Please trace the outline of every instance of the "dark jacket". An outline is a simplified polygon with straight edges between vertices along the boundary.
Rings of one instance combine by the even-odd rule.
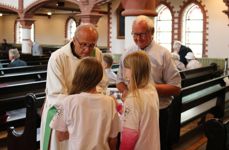
[[[27,66],[27,63],[24,61],[18,58],[19,59],[16,59],[12,62],[8,64],[8,67],[14,67],[23,66]]]
[[[186,66],[187,65],[187,61],[185,57],[188,52],[192,52],[192,50],[188,47],[181,45],[179,53],[178,53],[180,57],[180,61]]]

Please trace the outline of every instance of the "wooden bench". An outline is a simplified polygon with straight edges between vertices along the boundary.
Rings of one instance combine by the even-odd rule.
[[[2,99],[9,98],[16,96],[21,96],[31,92],[33,93],[37,93],[44,92],[46,84],[46,80],[40,80],[42,81],[29,82],[17,84],[10,85],[2,87],[0,87],[0,94],[1,96],[0,101],[1,103]]]
[[[31,59],[30,61],[26,61],[26,62],[28,66],[33,65],[47,65],[48,64],[48,60],[34,60],[32,61]],[[2,63],[3,68],[7,68],[9,63]]]
[[[21,55],[21,57],[20,58],[25,61],[27,62],[28,61],[36,61],[49,60],[49,56],[39,56],[25,55]],[[0,63],[8,63],[11,61],[8,59],[0,59]]]
[[[169,131],[169,135],[171,143],[175,143],[179,140],[180,134],[180,128],[185,125],[198,118],[200,118],[204,116],[208,113],[212,113],[215,117],[220,118],[224,116],[225,94],[228,88],[225,84],[224,80],[223,79],[228,76],[222,76],[202,82],[182,88],[179,96],[175,97],[171,105],[172,109],[172,124],[169,125],[171,130]]]
[[[212,65],[202,67],[194,69],[185,70],[180,72],[180,73],[182,80],[182,87],[184,87],[198,83],[204,81],[208,81],[206,80],[212,79],[216,77],[219,77],[223,72],[218,69],[216,64],[212,64]]]
[[[31,66],[23,66],[19,67],[5,68],[0,68],[0,76],[8,74],[17,74],[23,72],[32,72],[36,71],[47,70],[47,65],[33,65]]]
[[[39,71],[29,72],[14,74],[8,74],[1,76],[0,77],[0,86],[1,86],[18,83],[35,81],[46,80],[47,72],[46,70],[42,71]]]
[[[12,114],[9,112],[15,111],[13,112],[17,111],[20,113],[18,114],[23,114],[23,110],[20,110],[24,108],[25,108],[25,104],[24,97],[22,97],[28,93],[34,93],[36,94],[45,92],[46,80],[42,80],[42,81],[31,82],[18,84],[10,85],[9,85],[5,87],[0,87],[0,96],[1,94],[0,101],[0,115],[2,115],[8,112],[8,114]],[[1,130],[3,130],[10,126],[8,125],[13,125],[15,124],[20,125],[22,124],[22,120],[20,120],[21,117],[14,119],[11,118],[11,115],[9,115],[9,117],[7,121],[5,122],[1,122],[0,129]]]
[[[39,143],[40,139],[39,135],[40,117],[41,116],[37,113],[39,108],[41,108],[45,100],[45,95],[39,95],[29,94],[25,97],[26,101],[26,115],[25,124],[23,132],[19,132],[14,129],[14,127],[10,127],[8,130],[7,141],[7,146],[8,150],[22,149],[25,150],[37,150],[39,147]]]

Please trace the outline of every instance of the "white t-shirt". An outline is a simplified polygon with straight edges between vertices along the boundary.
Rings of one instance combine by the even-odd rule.
[[[138,106],[139,106],[134,99],[133,95],[131,94],[127,96],[125,101],[124,104],[124,112],[122,118],[122,127],[125,128],[133,129],[137,131],[139,131],[139,137],[135,146],[135,150],[160,150],[160,143],[159,122],[159,102],[158,95],[154,86],[150,85],[147,87],[139,90],[140,96],[140,100],[142,104],[142,112]]]
[[[72,95],[66,97],[62,103],[58,107],[58,114],[54,118],[50,124],[50,127],[60,131],[69,131],[69,150],[109,150],[108,139],[109,137],[113,138],[117,136],[118,132],[120,132],[120,123],[114,100],[110,96],[106,96],[101,94],[82,93],[78,94]]]
[[[47,75],[46,90],[46,99],[43,111],[41,120],[40,139],[40,147],[43,147],[43,143],[45,131],[45,127],[47,114],[49,109],[57,103],[59,103],[59,101],[63,101],[64,97],[68,95],[72,87],[72,81],[74,77],[75,72],[78,66],[80,59],[74,56],[71,49],[70,44],[71,42],[61,48],[52,53],[48,63]],[[56,141],[56,137],[55,132],[52,132],[50,144],[50,150],[53,150],[66,149],[67,145],[66,142],[60,142]],[[102,55],[101,51],[97,48],[95,48],[95,56],[101,63],[102,61]],[[100,91],[102,91],[105,86],[101,86]],[[103,76],[101,83],[103,83],[105,76]],[[105,72],[104,75],[106,75]],[[104,85],[106,84],[101,84]]]

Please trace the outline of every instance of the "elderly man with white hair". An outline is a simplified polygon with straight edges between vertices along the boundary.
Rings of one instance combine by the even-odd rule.
[[[183,45],[182,44],[180,41],[174,41],[173,48],[174,52],[177,52],[178,53],[180,57],[180,60],[186,67],[187,63],[187,59],[186,61],[185,57],[188,52],[192,52],[192,50],[190,48]]]
[[[9,60],[11,61],[8,65],[7,67],[14,67],[23,66],[27,66],[27,63],[24,61],[20,59],[20,55],[18,49],[10,49],[9,52]]]

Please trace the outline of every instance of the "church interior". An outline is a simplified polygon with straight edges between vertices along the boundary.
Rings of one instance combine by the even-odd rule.
[[[171,59],[175,57],[174,52],[178,54],[174,45],[178,41],[183,46],[189,49],[195,60],[201,62],[201,67],[190,69],[184,62],[184,69],[177,69],[181,79],[180,94],[172,96],[172,101],[169,106],[172,111],[170,121],[168,128],[167,139],[171,149],[178,150],[224,150],[228,149],[229,142],[229,127],[228,123],[229,119],[229,37],[229,0],[110,0],[0,0],[0,150],[26,149],[31,150],[44,149],[40,147],[40,131],[41,113],[47,98],[46,82],[48,79],[49,67],[52,66],[50,59],[56,51],[69,44],[74,44],[75,39],[81,47],[93,48],[96,47],[101,50],[101,54],[108,54],[112,56],[113,61],[111,68],[115,74],[119,73],[125,52],[132,46],[136,44],[135,36],[139,38],[144,37],[146,33],[134,33],[132,25],[137,16],[142,15],[149,17],[153,22],[154,29],[151,39],[166,49],[171,55]],[[96,43],[81,43],[74,37],[77,27],[85,23],[93,24],[97,31],[98,37]],[[10,58],[10,53],[12,49],[16,51],[21,59],[26,62],[26,65],[16,66],[9,66],[13,62]],[[114,93],[120,94],[116,87],[116,83],[108,84],[108,89]],[[177,55],[180,61],[182,56]],[[159,72],[165,73],[158,68]],[[185,57],[189,62],[189,58]],[[69,63],[69,68],[72,67]]]

